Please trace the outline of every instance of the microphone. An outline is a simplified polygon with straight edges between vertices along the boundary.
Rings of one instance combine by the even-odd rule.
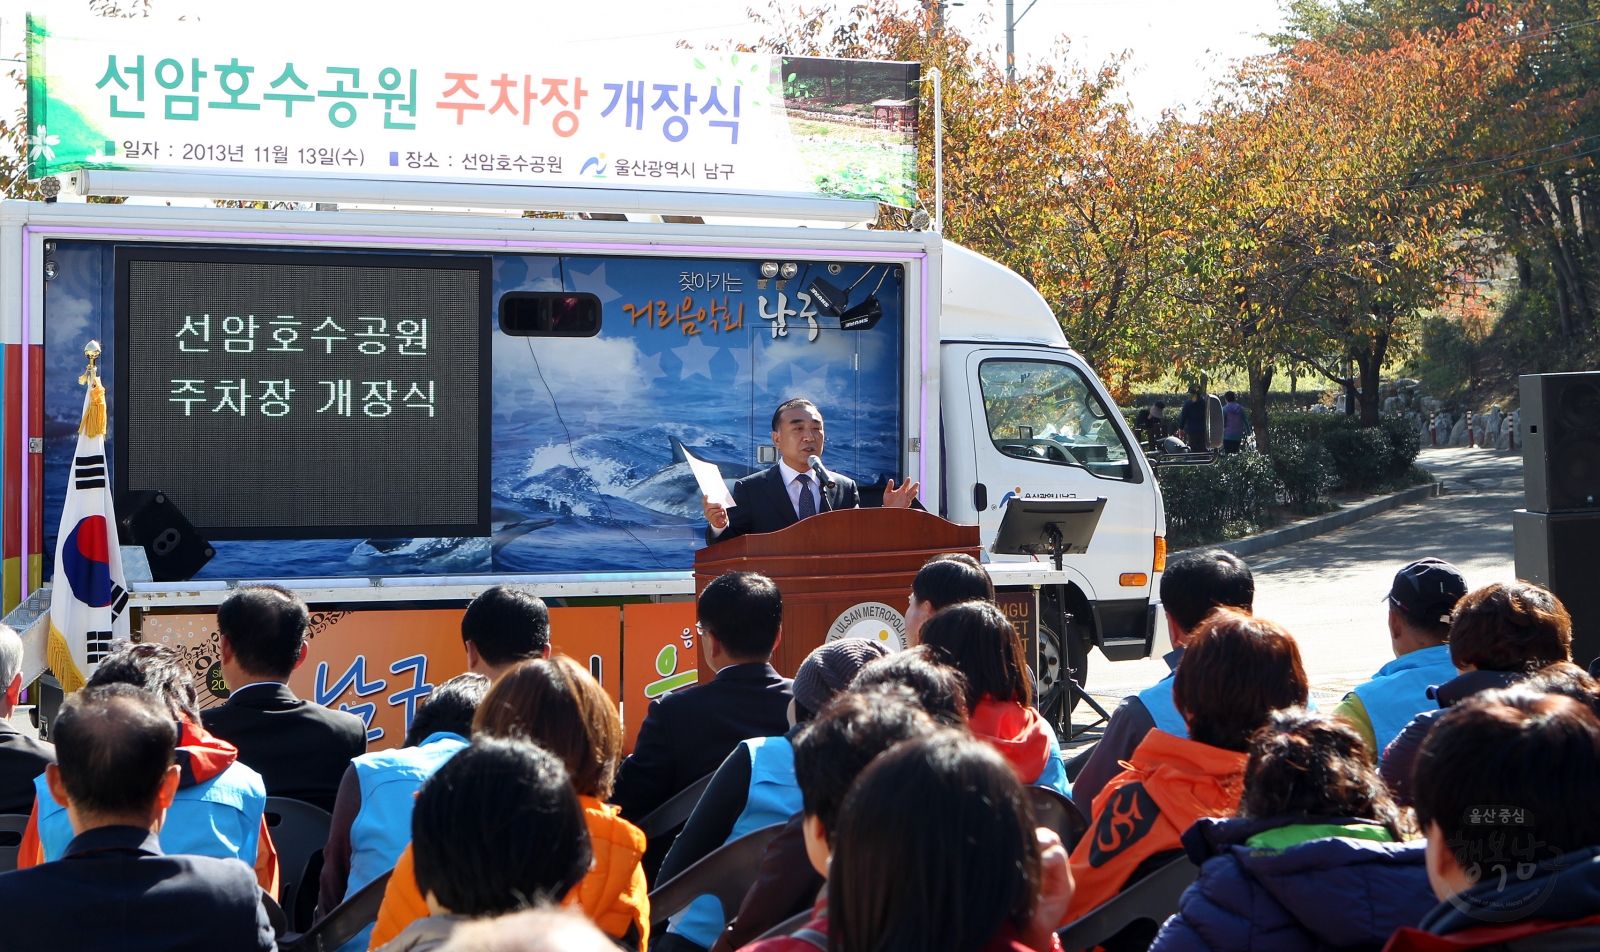
[[[836,483],[832,476],[824,467],[819,457],[815,455],[810,455],[807,460],[809,467],[818,480],[820,486],[824,488],[835,488]]]

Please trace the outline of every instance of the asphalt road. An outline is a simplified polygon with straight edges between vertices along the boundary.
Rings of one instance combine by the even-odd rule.
[[[1382,600],[1397,569],[1414,559],[1432,556],[1452,562],[1465,574],[1469,588],[1514,577],[1511,511],[1522,506],[1522,455],[1453,447],[1424,451],[1417,461],[1445,483],[1445,495],[1377,515],[1326,535],[1249,556],[1257,581],[1256,613],[1280,623],[1296,636],[1317,702],[1327,708],[1392,658],[1386,626],[1387,609]],[[1090,659],[1089,692],[1110,710],[1115,702],[1166,675],[1166,666],[1158,659],[1110,663],[1096,649]],[[1074,720],[1083,724],[1088,708],[1080,704]]]

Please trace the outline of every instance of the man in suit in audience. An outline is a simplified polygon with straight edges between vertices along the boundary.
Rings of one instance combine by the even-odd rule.
[[[292,672],[306,659],[309,612],[299,596],[274,585],[242,587],[218,607],[222,672],[231,692],[225,703],[202,713],[205,729],[237,747],[240,761],[262,775],[268,795],[302,800],[332,812],[341,780],[352,759],[366,752],[366,725],[361,717],[299,699],[286,684]]]
[[[746,534],[776,532],[818,513],[859,507],[859,491],[853,479],[833,473],[834,488],[820,486],[808,463],[810,456],[822,457],[825,439],[823,419],[816,405],[806,399],[792,399],[781,404],[773,413],[771,437],[780,457],[778,464],[738,480],[731,491],[736,504],[730,509],[703,496],[703,508],[707,521],[707,545]],[[890,478],[883,496],[884,508],[907,508],[913,505],[921,485],[907,478],[898,488]]]
[[[274,950],[277,944],[252,870],[239,860],[185,855],[164,856],[157,836],[179,784],[182,769],[174,762],[178,728],[166,706],[146,691],[124,683],[82,689],[67,699],[54,726],[59,762],[46,768],[50,794],[67,808],[75,835],[61,860],[0,875],[0,910],[5,910],[4,940],[7,948],[62,950]]]
[[[526,590],[510,585],[496,585],[484,591],[468,605],[461,623],[468,672],[485,676],[491,684],[512,667],[524,661],[549,657],[551,652],[549,615],[544,601]]]
[[[774,582],[757,573],[735,572],[718,577],[703,590],[697,604],[697,628],[700,635],[700,663],[716,674],[709,680],[650,702],[632,754],[621,764],[612,801],[622,808],[622,817],[635,823],[699,779],[714,772],[739,742],[747,738],[783,735],[789,728],[788,710],[792,697],[792,680],[781,677],[769,662],[781,635],[782,599]],[[646,871],[653,875],[671,842],[663,838],[651,842],[645,861]]]
[[[28,814],[32,808],[35,781],[55,759],[54,746],[39,741],[11,727],[9,721],[19,700],[23,686],[21,673],[23,646],[18,634],[8,626],[0,625],[0,700],[0,814]]]

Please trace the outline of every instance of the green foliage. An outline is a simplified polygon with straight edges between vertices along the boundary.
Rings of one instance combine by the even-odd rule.
[[[1389,468],[1389,443],[1382,431],[1377,429],[1339,428],[1326,431],[1322,441],[1332,459],[1343,491],[1368,491],[1382,482]]]
[[[1274,439],[1273,465],[1281,486],[1281,498],[1286,505],[1308,512],[1324,502],[1327,494],[1335,488],[1339,481],[1332,456],[1321,442],[1307,442],[1294,434],[1280,432]]]
[[[1245,535],[1270,525],[1269,507],[1276,504],[1281,489],[1271,461],[1254,451],[1226,455],[1214,466],[1161,468],[1157,473],[1165,508],[1168,536],[1174,548]]]
[[[1341,491],[1370,492],[1384,482],[1405,476],[1420,450],[1420,435],[1402,418],[1384,418],[1377,428],[1361,428],[1358,418],[1346,414],[1294,412],[1280,415],[1274,421],[1274,454],[1277,455],[1276,441],[1286,437],[1303,444],[1321,444],[1329,455],[1336,478],[1334,489]]]

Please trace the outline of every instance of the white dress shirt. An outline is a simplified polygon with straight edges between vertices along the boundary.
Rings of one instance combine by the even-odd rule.
[[[802,485],[797,479],[802,473],[792,468],[780,458],[779,467],[784,480],[786,491],[797,518],[800,510],[800,494],[802,490]],[[811,493],[816,504],[816,512],[820,514],[823,510],[820,493],[820,487],[817,482],[815,474],[805,472],[811,484],[803,488]]]

